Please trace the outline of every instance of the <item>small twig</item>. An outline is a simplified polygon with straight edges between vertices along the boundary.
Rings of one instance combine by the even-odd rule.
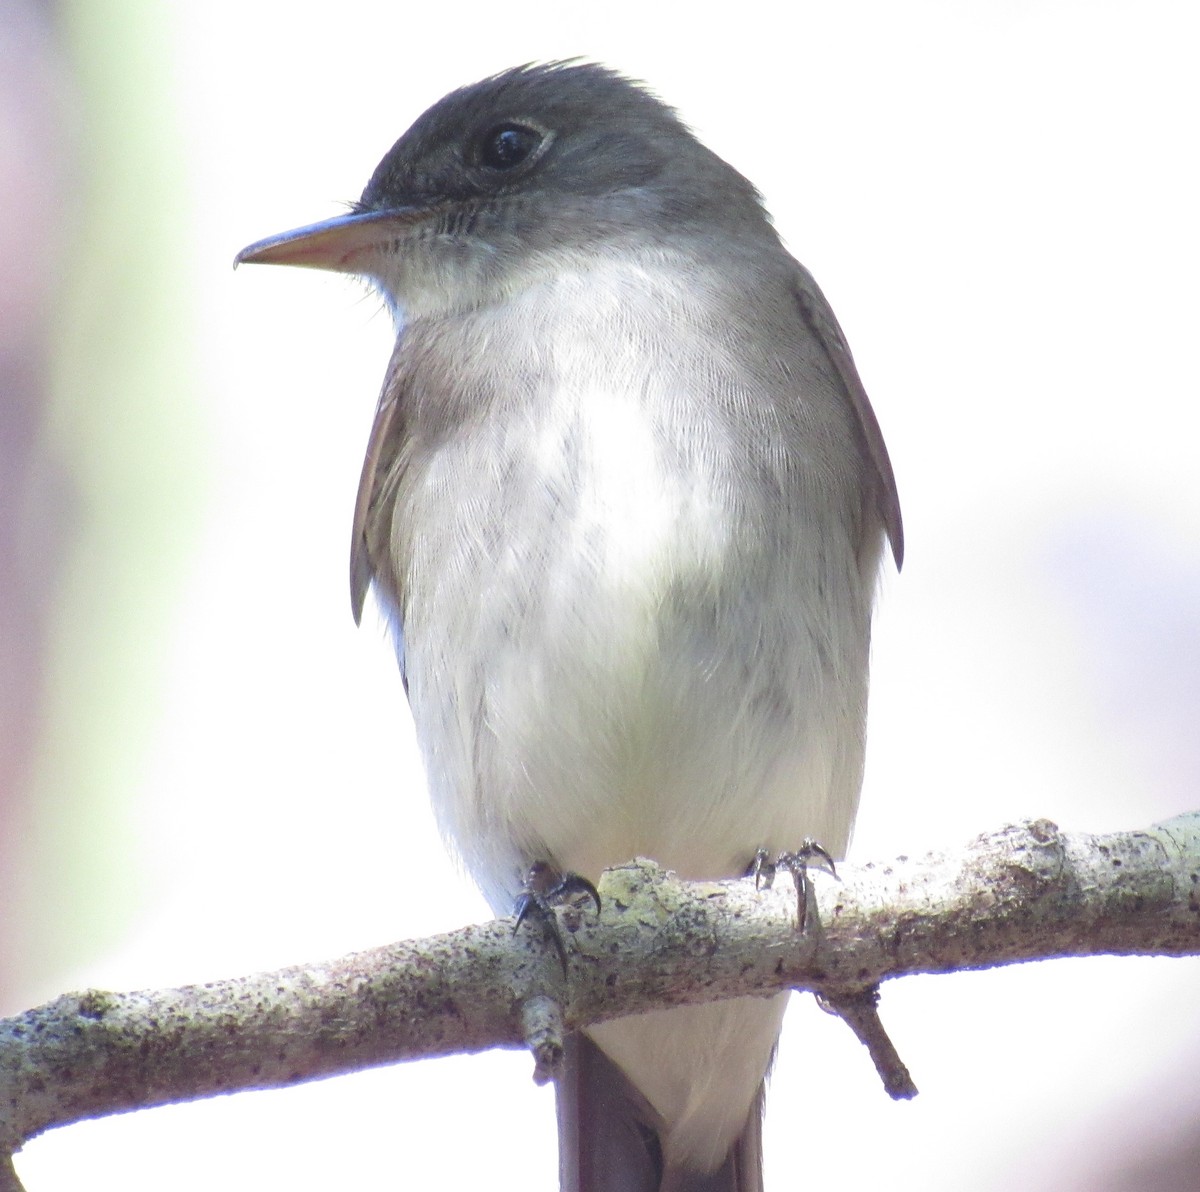
[[[0,1153],[0,1192],[24,1192],[24,1188],[15,1170],[11,1156]]]
[[[879,986],[872,987],[855,991],[822,992],[817,994],[817,1001],[824,1009],[842,1019],[866,1048],[889,1096],[897,1100],[914,1098],[919,1091],[886,1031],[878,1014]]]
[[[546,995],[534,995],[522,1005],[521,1015],[525,1041],[535,1060],[534,1082],[542,1086],[554,1078],[562,1063],[564,1051],[564,1031],[561,1007],[555,1000]]]

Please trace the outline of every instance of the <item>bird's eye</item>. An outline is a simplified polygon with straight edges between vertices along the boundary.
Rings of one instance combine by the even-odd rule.
[[[527,126],[514,123],[506,123],[490,129],[483,138],[480,153],[480,162],[490,169],[501,171],[513,169],[531,156],[539,147],[544,139],[543,134]]]

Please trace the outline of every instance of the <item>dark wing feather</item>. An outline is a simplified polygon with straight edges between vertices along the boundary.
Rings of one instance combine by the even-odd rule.
[[[829,304],[810,273],[798,265],[795,294],[803,319],[821,346],[843,384],[861,432],[866,457],[873,469],[877,509],[890,542],[897,569],[902,565],[904,553],[903,524],[894,473],[879,425],[854,362],[846,339]]]
[[[367,537],[367,525],[375,495],[380,461],[396,411],[396,402],[385,390],[375,416],[361,473],[354,511],[350,560],[350,581],[352,609],[356,624],[360,623],[366,595],[375,574],[375,565],[370,556]]]
[[[373,530],[372,522],[379,503],[388,499],[384,489],[394,494],[396,482],[396,461],[402,449],[405,433],[403,414],[402,388],[396,375],[400,346],[398,341],[383,386],[369,438],[355,502],[350,559],[350,583],[352,610],[356,624],[360,623],[367,592],[377,572],[377,562],[372,556],[371,545]],[[398,605],[402,594],[395,593]]]

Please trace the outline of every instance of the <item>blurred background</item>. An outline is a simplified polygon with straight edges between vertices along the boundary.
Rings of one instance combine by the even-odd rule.
[[[1131,829],[1200,805],[1200,394],[1197,14],[1192,1],[745,3],[718,12],[634,3],[423,6],[344,0],[334,8],[261,0],[184,5],[6,0],[0,21],[0,1013],[13,1013],[71,988],[176,985],[319,958],[485,918],[484,904],[446,856],[432,827],[396,668],[378,618],[352,625],[345,572],[353,491],[393,331],[376,301],[347,279],[229,265],[248,241],[340,211],[407,123],[450,88],[523,61],[585,54],[650,82],[716,150],[759,184],[789,245],[816,273],[848,334],[892,451],[909,533],[905,573],[885,578],[877,621],[869,769],[852,857],[862,860],[956,845],[1012,819],[1045,815],[1076,831]],[[913,1104],[891,1104],[849,1032],[798,997],[789,1017],[767,1115],[767,1187],[1183,1191],[1200,1180],[1200,961],[1100,959],[897,982],[885,987],[883,1015],[922,1092]],[[533,1087],[523,1054],[499,1053],[402,1066],[275,1093],[240,1096],[73,1126],[32,1142],[17,1160],[29,1192],[95,1189],[555,1186],[552,1093]]]

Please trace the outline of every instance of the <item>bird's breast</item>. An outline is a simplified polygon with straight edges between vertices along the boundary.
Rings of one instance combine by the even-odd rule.
[[[856,616],[857,592],[841,613],[816,591],[831,581],[852,585],[853,553],[840,520],[819,505],[806,505],[795,462],[779,449],[769,404],[746,394],[714,391],[708,352],[687,353],[625,325],[596,330],[540,338],[506,331],[510,382],[444,429],[424,434],[419,424],[396,498],[391,542],[402,603],[409,693],[439,818],[494,903],[506,910],[522,866],[541,858],[597,878],[600,869],[642,853],[694,877],[735,872],[759,844],[786,846],[811,833],[835,850],[843,845],[857,789],[853,720],[857,697],[838,677],[861,669],[839,654],[865,651],[864,628],[839,623]],[[843,557],[830,568],[829,545]]]

